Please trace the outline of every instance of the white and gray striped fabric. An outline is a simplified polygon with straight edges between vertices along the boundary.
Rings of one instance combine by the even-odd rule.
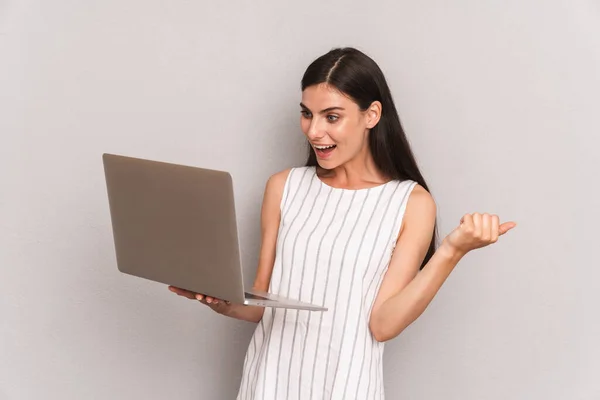
[[[372,306],[391,258],[409,195],[417,182],[411,181],[392,181],[370,189],[351,190],[330,187],[318,178],[315,167],[302,167],[291,170],[286,182],[281,204],[281,218],[275,261],[269,292],[308,302],[325,305],[330,310],[323,312],[267,308],[261,321],[257,326],[246,354],[237,400],[303,400],[384,399],[382,360],[384,345],[373,338],[369,329],[369,319]]]

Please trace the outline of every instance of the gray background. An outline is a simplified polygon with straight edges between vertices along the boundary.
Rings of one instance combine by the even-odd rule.
[[[0,9],[0,399],[232,399],[237,391],[243,358],[254,325],[220,317],[199,304],[176,297],[161,285],[121,275],[116,270],[101,160],[104,151],[227,170],[234,175],[247,282],[253,280],[259,244],[259,211],[264,183],[270,174],[304,160],[304,139],[299,128],[299,81],[305,68],[317,56],[336,46],[351,45],[366,51],[381,65],[391,85],[403,123],[437,202],[442,237],[454,227],[463,213],[491,211],[520,225],[493,247],[472,253],[462,261],[423,316],[385,349],[385,383],[388,399],[600,399],[600,338],[597,245],[598,218],[597,151],[600,122],[600,4],[596,1],[326,1],[187,1],[183,0],[21,1],[3,0]]]

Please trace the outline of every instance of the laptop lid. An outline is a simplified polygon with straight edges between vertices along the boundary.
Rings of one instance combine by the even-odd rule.
[[[243,302],[244,294],[232,180],[231,175],[227,172],[110,154],[102,154],[118,270],[127,274],[205,294],[234,302]]]

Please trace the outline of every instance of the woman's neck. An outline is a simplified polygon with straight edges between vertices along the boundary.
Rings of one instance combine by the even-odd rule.
[[[357,157],[350,161],[330,170],[326,170],[317,166],[317,174],[322,180],[333,187],[354,189],[378,185],[388,182],[389,178],[384,175],[377,167],[370,153],[365,157]]]

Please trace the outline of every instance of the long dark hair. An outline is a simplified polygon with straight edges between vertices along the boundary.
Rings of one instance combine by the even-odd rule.
[[[382,106],[381,116],[377,125],[370,130],[369,137],[369,148],[376,165],[383,174],[389,178],[403,181],[409,179],[415,181],[429,192],[429,189],[420,171],[402,126],[389,88],[383,73],[379,67],[372,59],[362,52],[353,48],[338,48],[332,50],[313,61],[306,70],[301,82],[302,90],[317,84],[325,83],[335,88],[355,101],[361,110],[365,110],[375,101],[379,101]],[[420,268],[422,269],[432,256],[435,251],[437,243],[437,220],[428,251]],[[309,154],[306,166],[318,166],[316,155],[313,148],[309,145]]]

